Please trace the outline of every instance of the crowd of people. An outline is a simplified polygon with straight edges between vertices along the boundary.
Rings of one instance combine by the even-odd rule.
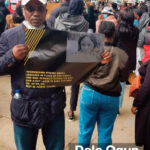
[[[28,54],[29,48],[25,43],[25,29],[47,29],[80,32],[88,32],[90,36],[85,36],[81,38],[79,51],[81,53],[84,49],[88,54],[90,47],[94,48],[94,42],[90,33],[100,33],[105,35],[104,44],[105,42],[105,50],[101,54],[101,62],[84,82],[80,92],[79,101],[80,108],[79,113],[79,123],[78,144],[86,148],[90,146],[92,134],[96,123],[98,127],[98,147],[105,150],[108,145],[113,144],[111,139],[114,123],[121,107],[123,103],[123,97],[126,84],[131,84],[127,81],[132,74],[141,75],[141,86],[135,98],[131,109],[132,113],[136,115],[135,128],[135,144],[138,146],[144,146],[144,150],[150,150],[150,144],[149,140],[150,130],[150,118],[149,114],[150,110],[150,80],[149,76],[150,66],[150,38],[150,1],[137,3],[125,2],[121,5],[113,2],[106,2],[103,0],[98,0],[93,3],[89,0],[85,1],[81,0],[62,0],[60,6],[52,11],[49,18],[46,20],[47,9],[46,11],[47,0],[20,0],[15,4],[15,8],[10,6],[13,5],[10,0],[0,0],[0,75],[11,74],[12,97],[11,106],[11,117],[13,121],[15,141],[17,150],[35,150],[38,133],[39,129],[42,129],[43,140],[46,150],[64,150],[65,123],[64,118],[64,111],[66,98],[65,87],[60,87],[44,89],[29,89],[24,86],[24,59]],[[74,111],[76,110],[80,85],[76,84],[71,86],[70,109],[67,115],[69,120],[74,120],[75,116]],[[13,22],[17,24],[15,28],[8,29],[6,17],[9,13],[13,18]],[[19,89],[22,96],[22,100],[18,101],[14,97],[17,88]],[[88,41],[87,45],[84,44]]]

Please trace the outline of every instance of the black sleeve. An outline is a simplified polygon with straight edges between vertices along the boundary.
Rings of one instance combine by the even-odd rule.
[[[142,107],[146,102],[147,101],[150,94],[150,63],[149,63],[146,70],[146,74],[143,82],[141,86],[135,99],[134,98],[133,106],[138,107]]]

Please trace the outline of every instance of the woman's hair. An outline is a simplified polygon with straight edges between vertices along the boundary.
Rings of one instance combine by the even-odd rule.
[[[113,37],[113,36],[115,32],[115,24],[113,22],[109,21],[102,21],[100,25],[99,26],[99,33],[101,33],[105,35],[105,37],[109,38]]]
[[[126,24],[133,25],[134,19],[134,17],[133,10],[129,8],[125,8],[125,9],[120,11],[119,16],[119,20],[118,20],[120,24],[121,22]]]
[[[86,37],[89,37],[93,44],[94,44],[94,48],[96,48],[98,44],[96,39],[93,34],[87,34],[89,35],[85,35],[79,38],[78,44],[79,46],[78,50],[81,51],[81,44],[82,40]]]
[[[69,4],[68,13],[71,15],[79,15],[83,14],[84,7],[84,3],[83,0],[71,0]]]
[[[138,29],[133,25],[134,19],[134,15],[133,11],[129,8],[126,8],[120,12],[119,17],[117,29],[117,34],[118,34],[120,39],[124,40],[128,40],[132,39],[133,40],[137,40],[138,36]]]

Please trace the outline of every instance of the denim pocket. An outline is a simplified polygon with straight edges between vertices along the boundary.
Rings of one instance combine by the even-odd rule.
[[[86,104],[92,104],[93,102],[94,90],[93,90],[88,87],[84,85],[83,84],[82,90],[80,96],[80,102]]]
[[[11,113],[13,117],[14,118],[19,121],[23,121],[28,122],[30,120],[29,115],[29,101],[25,100],[20,100],[12,99],[11,104]]]

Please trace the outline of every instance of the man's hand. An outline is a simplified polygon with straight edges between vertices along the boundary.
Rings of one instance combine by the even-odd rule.
[[[27,55],[29,51],[29,49],[26,45],[22,44],[21,44],[14,46],[14,48],[12,50],[13,55],[16,60],[23,60]]]
[[[101,62],[101,64],[105,64],[109,62],[110,62],[110,61],[112,57],[111,52],[107,51],[103,51],[105,52],[102,52],[101,57],[102,57]]]
[[[134,115],[137,113],[138,109],[137,107],[132,106],[131,110]]]

